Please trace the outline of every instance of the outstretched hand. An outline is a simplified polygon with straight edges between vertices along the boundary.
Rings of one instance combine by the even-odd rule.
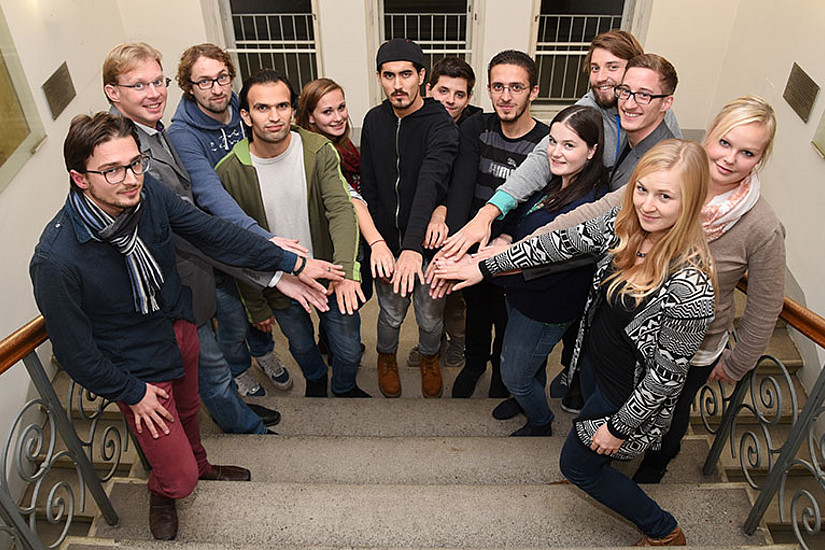
[[[472,256],[466,256],[460,261],[443,258],[437,261],[434,277],[430,292],[432,297],[441,297],[446,293],[453,290],[458,290],[481,282],[483,276],[478,265],[480,260]],[[452,286],[447,286],[452,282]]]
[[[416,276],[423,285],[424,281],[424,276],[422,271],[423,263],[423,258],[421,254],[412,250],[403,250],[396,261],[395,269],[391,282],[393,286],[393,292],[403,297],[413,293]]]
[[[345,274],[343,266],[333,264],[323,260],[307,258],[305,267],[297,276],[302,282],[325,293],[327,292],[326,288],[316,281],[319,279],[325,279],[331,281],[339,281],[343,280]],[[296,268],[300,265],[303,260],[299,257],[296,262]]]
[[[441,251],[447,259],[454,256],[463,256],[473,245],[477,244],[481,247],[486,246],[490,239],[492,223],[500,212],[497,207],[486,203],[479,211],[476,216],[457,232],[453,235],[446,239]]]
[[[311,285],[306,283],[300,279],[300,277],[288,274],[283,274],[275,287],[286,296],[295,300],[309,313],[313,306],[321,312],[329,311],[329,307],[326,297],[326,289],[319,283],[313,280]],[[271,320],[270,325],[264,332],[271,330]]]
[[[299,239],[290,239],[276,236],[268,239],[274,244],[285,250],[292,252],[300,256],[307,257],[309,252],[307,248],[299,244]]]
[[[170,423],[174,422],[174,418],[170,412],[161,404],[158,398],[165,399],[169,398],[167,392],[157,386],[147,383],[145,383],[146,389],[144,396],[137,404],[129,406],[134,416],[135,428],[138,434],[142,434],[144,424],[154,439],[159,438],[158,427],[167,436],[170,432],[166,422]]]
[[[359,304],[359,299],[361,303],[366,301],[365,297],[361,288],[361,284],[353,280],[345,279],[342,281],[330,283],[336,297],[338,308],[341,314],[353,315],[358,310]]]

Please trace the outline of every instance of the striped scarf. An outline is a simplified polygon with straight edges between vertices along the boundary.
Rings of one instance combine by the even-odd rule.
[[[148,248],[138,234],[138,225],[142,215],[143,194],[140,201],[135,207],[126,209],[115,218],[104,211],[84,194],[72,189],[70,193],[71,203],[75,211],[92,236],[94,240],[112,245],[124,256],[131,283],[134,303],[136,310],[143,315],[159,310],[157,295],[164,280],[163,274],[157,262]]]

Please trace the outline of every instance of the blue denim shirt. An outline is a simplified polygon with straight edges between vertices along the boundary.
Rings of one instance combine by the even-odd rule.
[[[194,322],[191,290],[182,284],[175,267],[175,234],[182,236],[206,254],[229,265],[254,269],[292,271],[296,256],[247,231],[200,211],[147,174],[144,178],[144,209],[137,232],[158,262],[165,279],[160,291],[159,310],[143,316],[135,310],[130,281],[123,256],[111,245],[95,240],[78,218],[68,201],[43,231],[30,265],[30,270],[36,302],[45,319],[54,353],[63,368],[79,383],[96,394],[133,405],[143,399],[146,382],[166,381],[183,376],[183,365],[173,329],[173,320],[182,319]]]

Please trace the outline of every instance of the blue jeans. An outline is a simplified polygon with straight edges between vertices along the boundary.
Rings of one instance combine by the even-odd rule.
[[[544,323],[531,319],[514,308],[508,302],[507,307],[509,319],[505,332],[501,357],[501,374],[503,382],[525,412],[529,423],[536,426],[548,425],[553,420],[554,415],[548,404],[545,390],[547,381],[546,366],[547,357],[573,322],[554,324]]]
[[[250,325],[246,311],[239,297],[234,278],[215,270],[217,297],[217,311],[216,315],[219,329],[218,340],[222,353],[228,364],[233,377],[237,376],[247,370],[251,363],[251,356],[259,357],[274,350],[274,343],[271,335],[258,330]]]
[[[331,295],[328,299],[330,310],[326,312],[319,312],[319,319],[326,335],[330,351],[333,355],[333,372],[331,386],[333,393],[345,393],[356,387],[356,373],[361,360],[360,317],[358,311],[351,315],[343,314],[339,312],[335,295]],[[282,333],[288,338],[290,352],[300,367],[306,380],[318,380],[327,373],[327,366],[315,342],[314,328],[309,314],[295,301],[291,299],[289,308],[272,311]]]
[[[201,400],[218,426],[226,433],[249,434],[266,434],[266,428],[261,420],[245,403],[238,395],[237,388],[227,362],[222,354],[210,323],[206,323],[197,328],[197,332],[200,343],[198,389]]]
[[[409,293],[405,298],[393,292],[392,285],[376,278],[374,285],[380,308],[377,323],[377,342],[376,346],[379,353],[395,354],[398,348],[400,327],[403,322],[410,304],[411,298]],[[437,354],[440,348],[443,329],[443,315],[445,299],[434,299],[429,296],[430,285],[423,284],[416,280],[412,296],[416,319],[419,329],[419,351],[421,355],[429,356]],[[426,261],[422,269],[426,271]]]
[[[657,539],[664,538],[676,528],[677,522],[671,514],[665,511],[653,500],[632,480],[610,466],[611,459],[606,455],[597,454],[581,442],[574,424],[563,447],[560,459],[560,468],[564,476],[595,499],[635,524],[645,535]],[[592,394],[588,397],[580,414],[580,418],[596,418],[613,414],[620,408],[609,401],[596,383]]]

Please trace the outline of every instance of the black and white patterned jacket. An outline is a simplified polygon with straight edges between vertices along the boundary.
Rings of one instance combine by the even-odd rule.
[[[633,392],[625,404],[612,416],[575,422],[580,440],[589,447],[592,436],[602,424],[609,422],[611,433],[624,435],[624,442],[613,458],[628,461],[648,448],[659,449],[662,437],[670,427],[673,410],[686,378],[690,359],[698,349],[714,316],[715,298],[711,280],[703,271],[691,266],[685,266],[671,274],[626,327],[625,332],[634,344],[638,356],[645,359],[636,363]],[[582,255],[594,255],[598,257],[597,267],[577,339],[569,375],[575,372],[584,340],[602,298],[599,286],[609,274],[613,256],[608,251],[619,243],[615,233],[615,222],[619,206],[602,215],[572,228],[542,234],[518,243],[506,251],[481,263],[480,268],[486,277],[499,273],[563,261]]]

